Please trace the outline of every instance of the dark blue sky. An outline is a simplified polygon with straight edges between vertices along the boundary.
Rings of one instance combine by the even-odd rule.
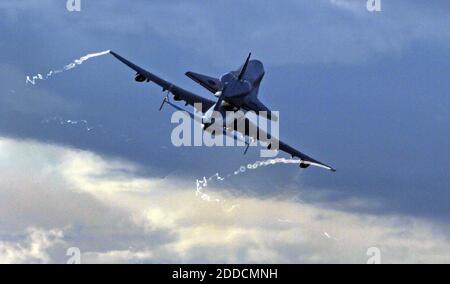
[[[281,139],[338,169],[336,173],[315,169],[303,171],[292,165],[281,165],[258,170],[229,181],[223,185],[242,189],[241,194],[275,195],[300,190],[303,198],[315,202],[331,202],[335,204],[349,197],[364,198],[380,205],[373,209],[378,214],[395,213],[426,217],[442,221],[450,218],[448,180],[450,165],[449,136],[450,5],[448,1],[383,1],[383,12],[370,13],[365,10],[365,1],[322,1],[143,1],[121,4],[117,1],[82,1],[82,12],[69,14],[61,1],[18,1],[0,4],[0,136],[29,138],[91,150],[104,155],[121,157],[140,163],[148,176],[182,175],[194,182],[197,177],[231,172],[241,165],[258,159],[259,150],[242,157],[242,149],[224,148],[174,148],[170,142],[170,111],[157,112],[163,94],[156,85],[134,83],[133,72],[109,56],[96,58],[73,70],[56,75],[47,81],[40,81],[34,86],[25,84],[25,76],[57,69],[88,53],[112,49],[154,73],[205,96],[211,95],[182,74],[188,70],[218,76],[239,66],[249,51],[265,63],[266,75],[260,90],[260,99],[281,114]],[[81,126],[60,126],[54,118],[85,120],[95,129],[88,132]]]

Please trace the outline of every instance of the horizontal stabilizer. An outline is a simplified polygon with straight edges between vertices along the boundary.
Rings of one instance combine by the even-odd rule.
[[[219,79],[204,75],[196,73],[190,71],[185,73],[186,77],[187,76],[214,94],[222,89],[221,83]]]

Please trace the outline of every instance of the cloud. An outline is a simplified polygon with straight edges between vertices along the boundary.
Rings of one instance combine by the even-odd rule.
[[[105,29],[117,29],[140,34],[151,31],[160,37],[178,42],[181,48],[194,48],[199,53],[210,58],[212,62],[236,62],[236,58],[249,50],[253,51],[270,65],[333,63],[359,63],[368,61],[377,56],[396,56],[409,48],[417,41],[435,41],[449,45],[445,17],[435,17],[439,10],[439,4],[426,9],[409,1],[391,3],[383,2],[383,12],[375,14],[367,12],[365,0],[305,1],[294,0],[274,6],[273,2],[249,1],[245,3],[239,2],[239,9],[235,9],[236,1],[224,3],[221,7],[222,13],[210,13],[218,7],[202,2],[177,2],[170,5],[159,3],[153,4],[150,10],[142,9],[134,12],[148,16],[136,17],[142,20],[138,24],[124,25],[123,21],[117,22],[118,27],[105,26]],[[230,15],[236,20],[231,24],[223,24],[229,22]],[[120,17],[125,18],[129,14],[125,11]],[[116,10],[113,6],[104,10]],[[171,17],[171,21],[162,21]]]
[[[57,245],[62,243],[63,233],[61,230],[51,230],[47,231],[35,228],[28,228],[26,238],[23,242],[8,242],[0,241],[0,264],[17,263],[49,263],[51,259],[47,251]]]
[[[139,1],[125,8],[120,4],[104,1],[92,3],[84,8],[77,18],[69,17],[63,5],[56,5],[52,2],[33,2],[33,6],[20,2],[16,4],[3,4],[7,15],[32,11],[36,14],[40,11],[55,11],[40,19],[49,25],[56,23],[63,33],[72,33],[74,28],[90,39],[105,35],[132,38],[145,34],[145,48],[157,53],[157,44],[147,45],[149,39],[150,43],[160,41],[164,44],[168,43],[182,50],[206,57],[211,62],[223,66],[223,62],[237,62],[236,58],[251,50],[268,64],[277,65],[300,63],[304,64],[331,63],[357,63],[366,62],[377,56],[396,56],[407,50],[417,42],[437,42],[441,45],[449,46],[447,23],[448,11],[442,2],[425,5],[408,1],[382,1],[383,12],[371,13],[366,10],[366,0],[356,0],[286,1],[281,5],[271,1],[216,1],[209,3],[202,1],[154,1],[150,4],[146,1]],[[141,41],[132,43],[139,50],[142,45]]]
[[[138,166],[126,161],[110,157],[102,157],[90,152],[30,141],[22,141],[2,138],[0,142],[0,214],[3,218],[0,224],[0,261],[9,263],[36,262],[42,263],[66,261],[66,250],[70,247],[79,247],[82,253],[82,263],[130,263],[139,262],[162,263],[178,262],[269,263],[340,263],[344,262],[363,263],[367,260],[366,250],[373,245],[381,249],[383,263],[449,262],[450,243],[445,233],[446,226],[422,219],[396,215],[384,216],[340,210],[332,204],[309,204],[287,196],[261,198],[239,194],[239,190],[227,191],[212,185],[203,190],[221,202],[206,201],[196,194],[195,179],[188,181],[175,178],[158,179],[142,176]],[[360,200],[358,206],[368,205],[369,201]]]

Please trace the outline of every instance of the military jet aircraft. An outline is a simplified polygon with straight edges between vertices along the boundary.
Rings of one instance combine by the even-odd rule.
[[[251,60],[251,52],[248,56],[244,63],[238,70],[229,72],[222,76],[220,79],[192,72],[185,72],[187,76],[211,92],[217,99],[213,101],[195,94],[173,84],[147,71],[131,62],[111,50],[110,52],[113,56],[125,64],[136,72],[135,81],[140,82],[154,82],[169,94],[172,94],[175,101],[184,101],[186,105],[197,107],[201,105],[199,110],[203,115],[201,121],[205,130],[207,130],[214,120],[212,117],[213,112],[237,111],[241,109],[241,112],[253,111],[257,113],[264,112],[267,118],[277,122],[278,118],[258,99],[258,93],[260,85],[265,73],[262,62],[258,60]],[[323,168],[335,172],[334,168],[318,161],[299,151],[279,140],[273,144],[271,139],[277,139],[267,134],[261,136],[259,130],[255,136],[248,131],[249,127],[245,127],[245,133],[240,133],[245,137],[258,140],[263,141],[268,143],[267,148],[271,150],[280,150],[289,154],[293,157],[299,158],[299,167],[306,168],[311,165]],[[166,102],[178,110],[183,110],[182,108],[170,102],[167,95],[162,102],[160,110]],[[224,126],[224,134],[228,136],[230,123]],[[231,124],[231,130],[238,131],[234,120]],[[252,123],[245,117],[240,117],[246,124],[247,125]],[[278,144],[278,149],[271,149],[274,144]],[[202,121],[210,121],[206,124]],[[248,150],[248,142],[247,147],[244,153]],[[239,139],[235,134],[234,138]],[[262,137],[266,137],[264,141]],[[193,114],[190,115],[195,118]]]

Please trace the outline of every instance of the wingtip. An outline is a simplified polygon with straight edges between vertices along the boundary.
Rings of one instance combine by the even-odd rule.
[[[116,58],[120,60],[125,58],[122,57],[122,56],[112,50],[108,50],[110,51],[108,52]]]
[[[108,52],[115,57],[117,59],[123,62],[126,64],[128,64],[124,62],[127,60],[121,56],[113,51],[111,50]]]

